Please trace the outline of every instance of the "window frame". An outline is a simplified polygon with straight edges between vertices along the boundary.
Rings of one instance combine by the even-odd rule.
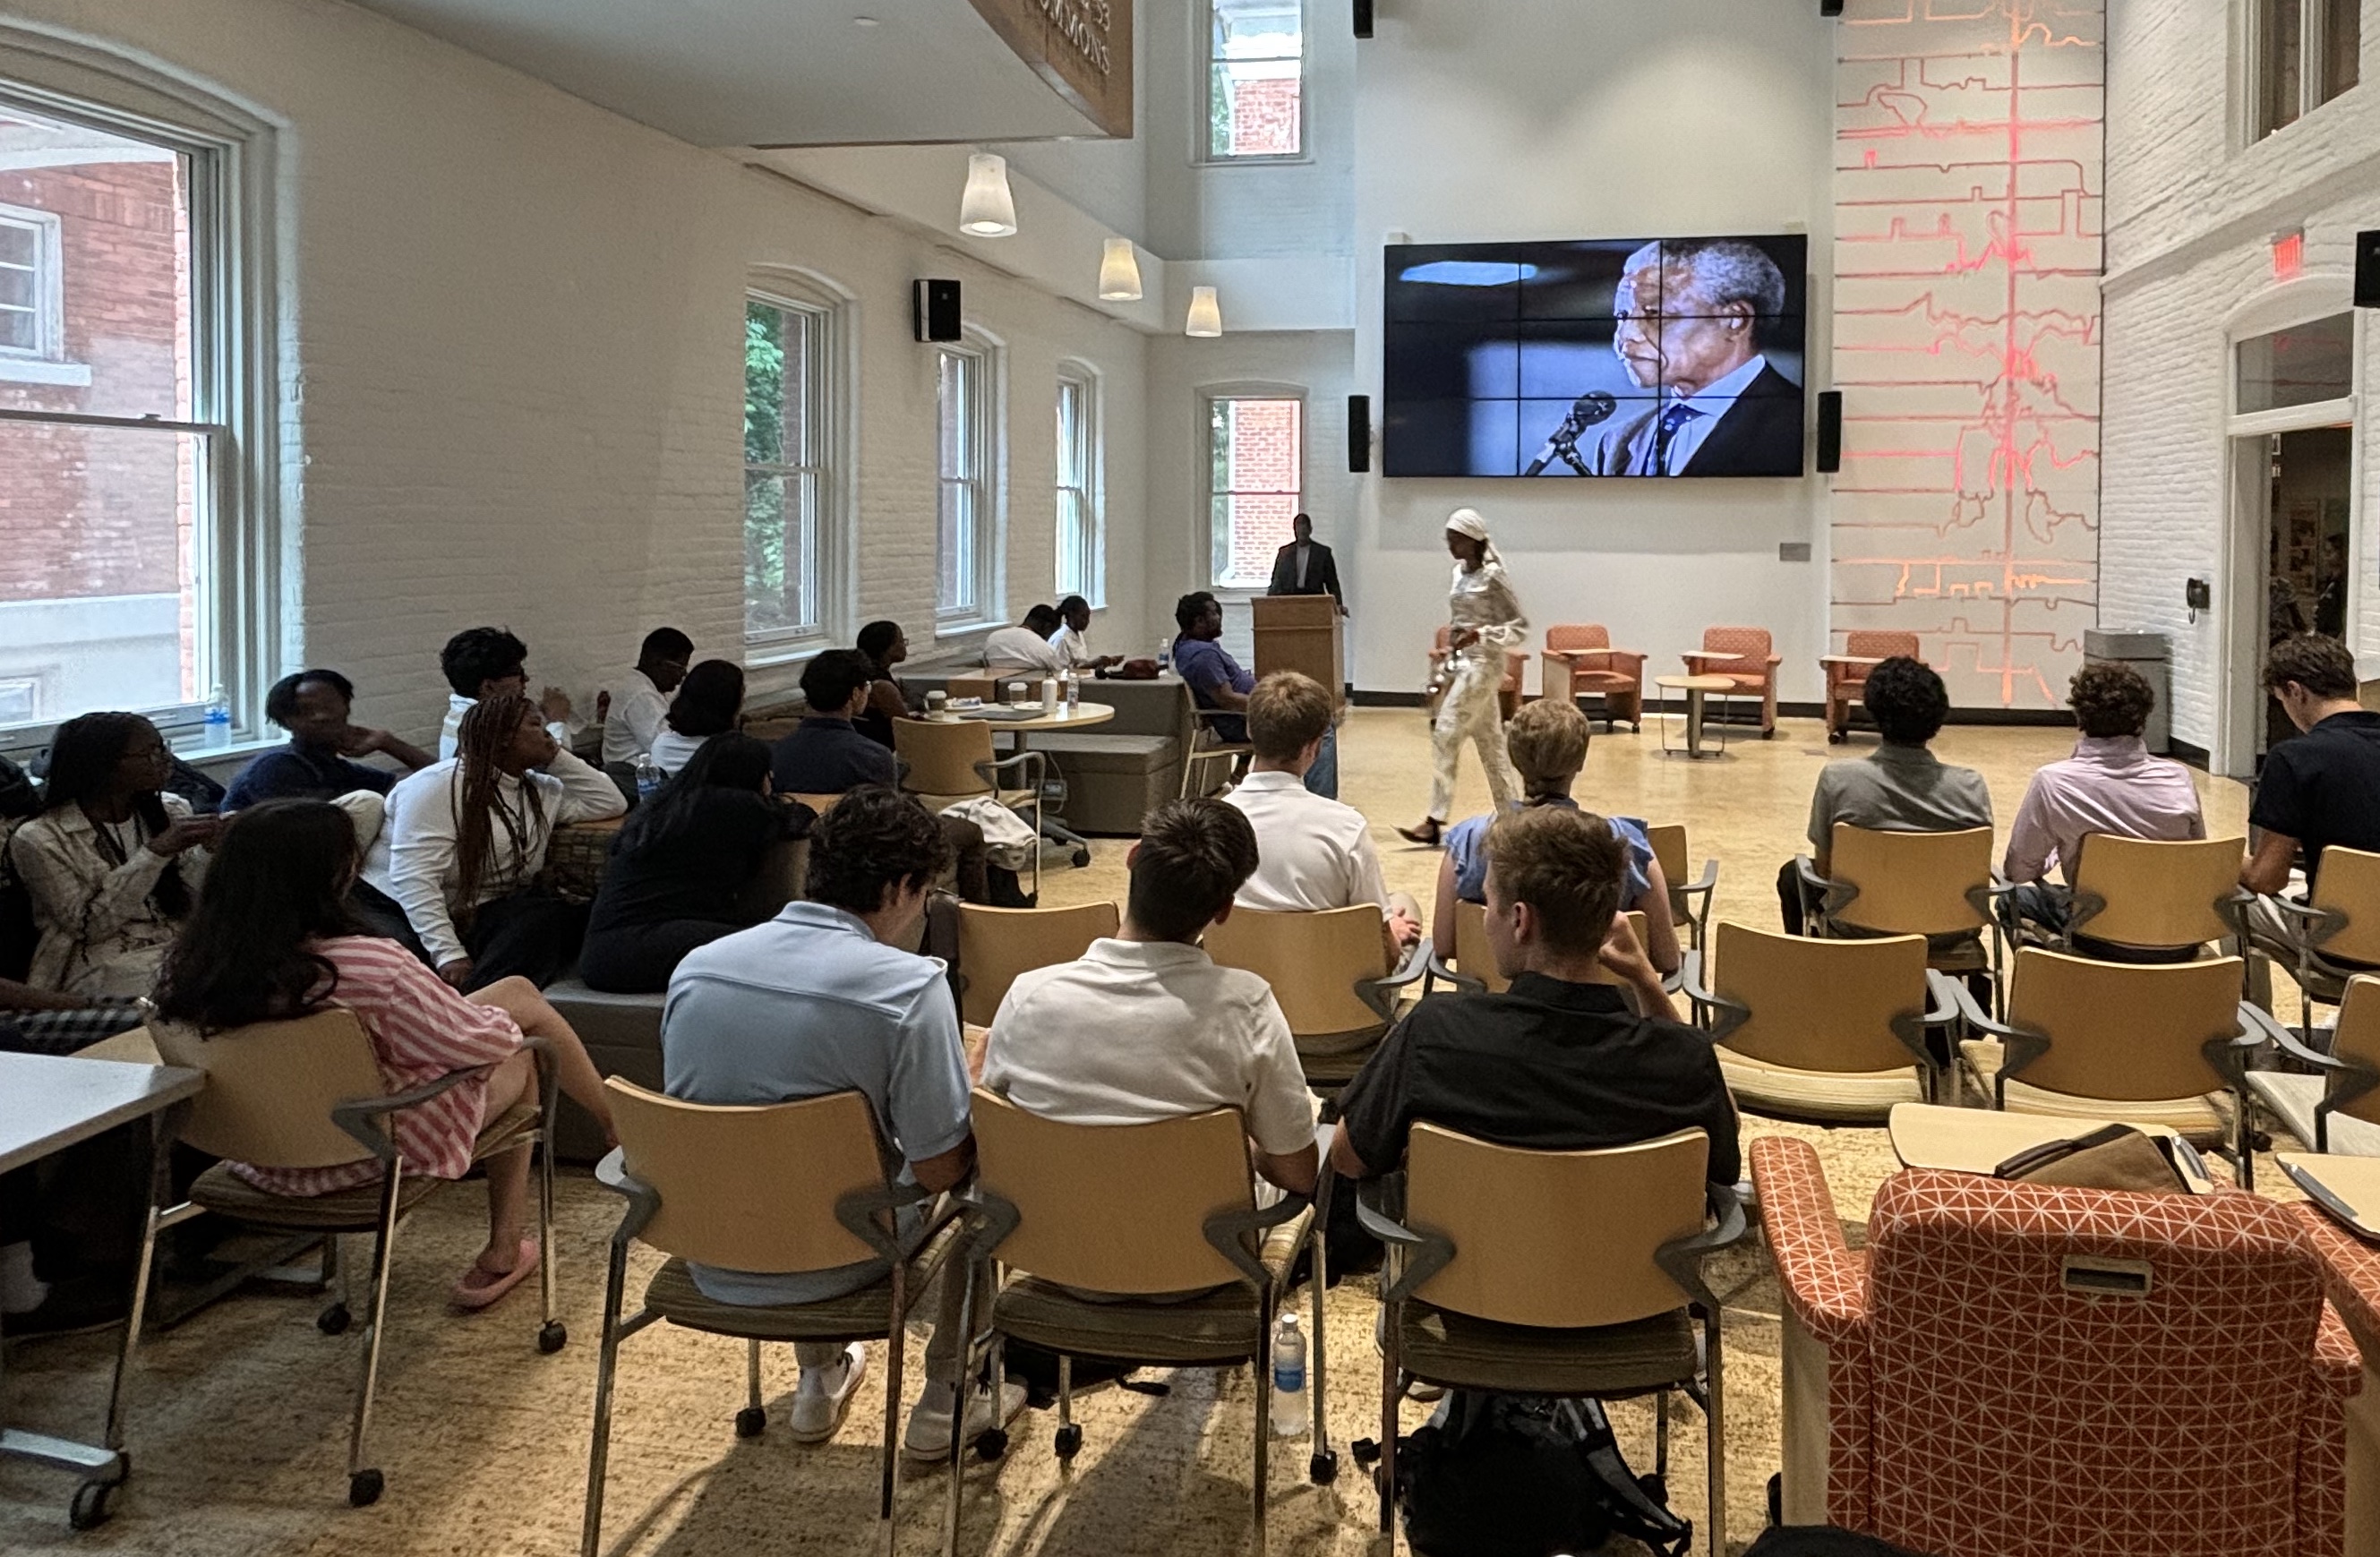
[[[1196,75],[1190,96],[1195,114],[1191,138],[1193,164],[1212,167],[1294,164],[1312,161],[1306,90],[1310,77],[1310,18],[1306,0],[1296,0],[1299,15],[1299,49],[1296,55],[1299,104],[1296,148],[1287,152],[1239,153],[1215,152],[1212,140],[1216,106],[1215,67],[1224,60],[1215,53],[1215,11],[1219,0],[1202,0],[1190,8],[1195,33],[1191,52]],[[1293,56],[1267,56],[1283,60]]]
[[[751,667],[799,661],[839,639],[847,625],[850,516],[856,511],[849,490],[850,391],[848,299],[811,279],[776,272],[759,272],[747,282],[744,303],[802,315],[810,323],[804,369],[808,377],[805,395],[812,462],[764,467],[781,477],[808,474],[814,497],[810,557],[817,619],[805,625],[756,629],[750,626],[751,598],[748,573],[744,587],[746,663]],[[746,461],[747,476],[760,468]]]
[[[2286,122],[2267,123],[2268,79],[2277,63],[2265,25],[2270,0],[2247,0],[2241,8],[2242,57],[2244,61],[2243,143],[2252,147],[2307,119],[2323,107],[2352,92],[2361,83],[2360,63],[2355,78],[2332,93],[2327,91],[2329,0],[2292,0],[2297,8],[2298,37],[2296,50],[2298,98],[2295,113]]]
[[[30,310],[34,317],[36,340],[31,347],[16,347],[0,341],[0,359],[9,365],[56,364],[64,361],[64,308],[62,221],[58,213],[0,202],[0,226],[24,227],[33,233],[36,260],[32,267],[34,303]]]
[[[1104,496],[1104,434],[1100,375],[1087,364],[1069,361],[1059,366],[1052,416],[1062,416],[1068,395],[1077,397],[1073,457],[1079,481],[1068,484],[1068,456],[1062,441],[1053,484],[1056,511],[1053,581],[1058,599],[1080,593],[1096,611],[1107,606],[1107,532]],[[1081,555],[1081,575],[1070,578],[1067,572],[1070,519],[1065,508],[1068,493],[1079,493],[1080,510],[1074,522],[1082,530],[1075,542]]]
[[[1000,574],[1004,528],[1002,505],[1005,469],[1003,357],[997,342],[970,327],[958,341],[939,343],[935,356],[936,490],[935,618],[938,637],[1000,625],[1002,606]],[[970,494],[970,553],[959,570],[972,587],[975,599],[955,604],[945,600],[941,587],[944,559],[941,529],[944,491],[955,484]],[[960,408],[972,458],[960,462],[972,467],[954,476],[944,476],[942,366],[952,360],[971,364],[972,402]]]
[[[1215,522],[1216,502],[1244,490],[1216,487],[1215,407],[1220,404],[1237,400],[1293,402],[1297,409],[1298,454],[1293,511],[1303,511],[1306,501],[1311,423],[1309,395],[1305,386],[1263,383],[1246,383],[1206,386],[1200,390],[1198,443],[1204,475],[1203,526],[1207,535],[1205,566],[1206,588],[1222,597],[1242,596],[1263,592],[1269,578],[1253,583],[1226,583],[1216,562],[1219,546],[1228,548],[1227,532],[1219,531]],[[1246,488],[1249,495],[1281,495],[1257,493]]]

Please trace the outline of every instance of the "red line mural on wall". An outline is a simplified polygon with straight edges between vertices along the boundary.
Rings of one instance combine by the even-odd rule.
[[[2103,0],[1849,0],[1839,32],[1836,125],[1834,384],[1845,394],[1844,464],[1831,501],[1832,626],[1838,637],[1862,627],[1914,631],[1960,706],[2058,707],[2096,612],[2103,170]]]

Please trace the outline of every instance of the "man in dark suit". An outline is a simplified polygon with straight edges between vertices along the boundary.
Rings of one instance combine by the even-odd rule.
[[[1299,512],[1293,520],[1294,541],[1279,549],[1267,594],[1275,596],[1329,593],[1338,602],[1342,614],[1345,609],[1342,590],[1330,547],[1313,541],[1313,522],[1308,515]]]
[[[1742,239],[1668,240],[1646,245],[1629,259],[1615,299],[1620,320],[1613,345],[1633,383],[1659,396],[1644,409],[1609,424],[1598,437],[1590,462],[1592,474],[1621,476],[1746,475],[1799,476],[1803,470],[1803,389],[1770,365],[1757,346],[1760,328],[1786,306],[1786,278],[1765,250]]]

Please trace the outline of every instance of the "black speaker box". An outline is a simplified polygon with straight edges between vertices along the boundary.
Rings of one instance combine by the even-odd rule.
[[[1841,468],[1841,452],[1843,397],[1840,391],[1826,391],[1819,394],[1817,401],[1817,442],[1815,468],[1819,473],[1838,473]]]
[[[1369,471],[1371,448],[1370,395],[1350,395],[1347,400],[1347,452],[1348,468],[1351,473],[1364,473]]]
[[[1820,10],[1822,16],[1830,18],[1842,16],[1844,9],[1844,0],[1821,0]]]
[[[1353,0],[1353,25],[1354,36],[1360,40],[1371,39],[1374,35],[1374,0]]]
[[[2357,307],[2380,308],[2380,230],[2367,230],[2357,233],[2355,247],[2355,274],[2353,301]]]
[[[956,280],[919,279],[913,282],[913,310],[916,340],[922,342],[956,342],[962,338],[961,284]]]

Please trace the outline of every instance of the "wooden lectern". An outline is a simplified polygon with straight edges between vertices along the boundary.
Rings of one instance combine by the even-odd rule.
[[[1256,674],[1259,678],[1278,671],[1296,671],[1310,676],[1330,690],[1334,710],[1343,707],[1345,698],[1343,624],[1335,597],[1326,594],[1257,597],[1251,602],[1254,614]]]

